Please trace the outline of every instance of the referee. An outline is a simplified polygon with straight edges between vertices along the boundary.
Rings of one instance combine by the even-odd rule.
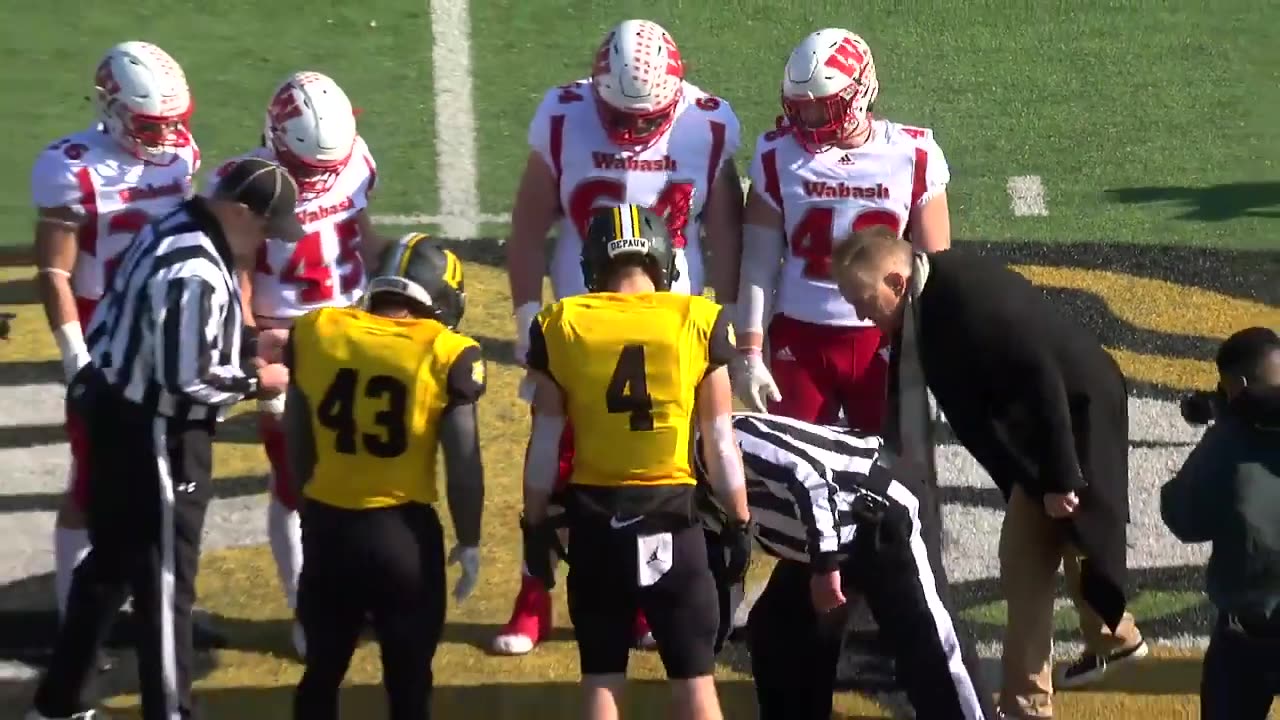
[[[147,225],[133,241],[85,333],[92,360],[71,382],[67,399],[86,420],[90,449],[87,518],[92,549],[74,573],[65,618],[59,630],[50,666],[38,686],[29,720],[72,717],[87,710],[83,695],[100,642],[120,603],[131,593],[138,625],[137,644],[142,715],[145,720],[175,720],[194,716],[191,694],[192,648],[191,612],[203,524],[211,490],[212,442],[216,424],[230,406],[246,398],[284,391],[289,375],[282,365],[262,365],[254,377],[241,369],[242,345],[254,338],[246,331],[235,270],[251,268],[258,249],[268,236],[296,241],[304,233],[294,215],[297,187],[280,165],[252,157],[230,168],[208,198],[195,197]]]
[[[921,533],[921,500],[887,466],[879,437],[854,434],[774,415],[734,413],[732,427],[743,454],[750,509],[760,546],[779,559],[766,587],[749,614],[748,641],[761,720],[825,720],[831,716],[833,687],[847,613],[846,596],[863,594],[895,661],[898,677],[920,720],[979,720],[998,717],[991,708],[991,696],[980,686],[972,649],[960,645],[946,602],[946,579],[935,576]],[[708,492],[699,501],[710,534],[718,533],[723,513]],[[731,620],[727,588],[722,588],[722,637],[728,633]],[[702,446],[698,446],[697,465],[702,472]]]

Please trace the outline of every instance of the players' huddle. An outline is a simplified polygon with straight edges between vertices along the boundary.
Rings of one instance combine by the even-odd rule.
[[[832,249],[856,230],[884,225],[925,252],[949,247],[948,166],[930,130],[890,122],[872,115],[879,88],[869,46],[853,32],[828,28],[808,35],[787,59],[781,90],[782,117],[756,141],[745,203],[732,158],[741,143],[739,122],[728,102],[686,81],[681,55],[671,35],[654,22],[630,19],[609,30],[593,59],[590,76],[547,91],[528,129],[530,152],[515,202],[508,256],[519,362],[529,370],[520,394],[533,405],[533,421],[525,472],[524,575],[511,618],[491,643],[495,654],[527,654],[550,635],[552,587],[567,525],[570,605],[580,648],[588,718],[617,717],[616,698],[631,646],[657,647],[673,683],[673,718],[720,718],[712,677],[717,629],[689,623],[709,601],[696,588],[709,561],[692,508],[696,477],[689,458],[696,429],[708,458],[706,480],[728,515],[722,584],[742,580],[752,532],[741,461],[729,422],[733,390],[748,407],[823,425],[838,422],[875,434],[883,416],[888,353],[879,331],[843,298],[829,272]],[[484,390],[484,367],[474,343],[453,332],[465,302],[460,262],[416,233],[392,242],[373,231],[367,210],[377,175],[372,153],[358,133],[352,104],[334,81],[318,72],[298,72],[270,94],[261,144],[245,153],[282,164],[299,187],[297,216],[309,234],[295,245],[269,240],[243,283],[243,298],[269,348],[283,348],[292,373],[290,394],[259,402],[260,431],[271,466],[268,535],[290,609],[299,610],[298,585],[303,566],[301,504],[363,509],[435,502],[435,447],[443,446],[450,483],[468,461],[441,426],[456,408],[473,406]],[[36,160],[32,183],[42,295],[68,379],[89,361],[82,330],[134,231],[192,195],[201,155],[188,127],[193,102],[181,67],[155,44],[128,41],[110,49],[94,76],[98,118],[92,127],[51,144]],[[73,475],[55,535],[59,606],[63,609],[70,575],[89,545],[83,518],[83,432],[69,415]],[[337,679],[316,680],[308,634],[297,624],[293,639],[312,676],[311,717],[327,716],[346,665],[339,657]],[[477,531],[448,555],[464,569],[455,597],[469,595],[480,570]],[[350,496],[367,475],[382,478],[377,499]],[[428,566],[443,568],[442,550],[414,535]],[[558,303],[542,304],[544,267]],[[315,446],[307,463],[295,447],[303,435]],[[356,388],[356,373],[386,381]],[[553,229],[557,239],[548,263],[544,239]],[[377,295],[404,300],[374,308]],[[433,469],[404,465],[406,453]],[[718,304],[699,296],[713,288]]]

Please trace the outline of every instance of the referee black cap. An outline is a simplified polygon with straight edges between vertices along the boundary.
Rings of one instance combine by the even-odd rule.
[[[298,193],[295,181],[281,165],[263,158],[249,157],[237,161],[226,167],[219,178],[213,194],[214,199],[227,200],[245,205],[256,215],[267,220],[267,233],[271,237],[291,244],[300,240],[306,234],[295,214]]]

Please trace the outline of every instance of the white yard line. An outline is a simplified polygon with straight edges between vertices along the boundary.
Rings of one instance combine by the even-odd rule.
[[[479,209],[477,179],[476,131],[473,101],[469,6],[468,0],[429,0],[429,6],[433,39],[432,56],[437,162],[437,182],[439,189],[439,224],[446,236],[470,239],[478,234]]]
[[[1007,185],[1007,191],[1010,197],[1011,208],[1015,216],[1048,216],[1047,206],[1046,208],[1044,187],[1040,176],[1034,175],[1014,176],[1008,178]]]

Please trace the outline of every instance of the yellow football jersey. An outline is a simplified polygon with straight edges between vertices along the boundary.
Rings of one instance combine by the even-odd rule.
[[[596,293],[568,298],[543,309],[532,329],[527,365],[550,376],[564,391],[568,418],[574,429],[574,467],[571,483],[586,486],[647,486],[695,484],[690,459],[696,388],[708,372],[729,362],[735,350],[728,317],[717,304],[704,298],[664,292],[634,294]]]
[[[291,332],[291,381],[307,398],[316,453],[315,469],[302,490],[306,497],[341,508],[366,509],[437,500],[436,462],[438,421],[448,404],[476,402],[485,389],[485,366],[477,343],[433,320],[385,318],[354,308],[323,308],[299,317]]]

